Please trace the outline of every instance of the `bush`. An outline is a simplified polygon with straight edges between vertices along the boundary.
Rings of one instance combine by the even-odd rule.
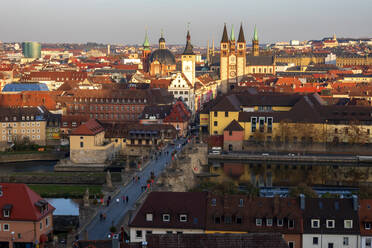
[[[110,229],[111,234],[112,233],[116,233],[117,230],[115,226],[111,226]]]

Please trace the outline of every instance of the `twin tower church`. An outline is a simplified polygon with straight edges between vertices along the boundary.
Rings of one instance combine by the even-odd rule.
[[[273,56],[264,56],[260,55],[259,44],[256,27],[255,26],[252,42],[252,50],[250,54],[247,54],[247,50],[245,37],[242,25],[240,27],[238,38],[236,41],[234,29],[232,26],[230,37],[228,35],[227,29],[225,23],[220,46],[220,59],[219,69],[221,82],[231,89],[234,88],[241,77],[247,74],[275,74],[275,61]],[[147,34],[146,32],[145,40],[143,44],[143,52],[144,70],[152,76],[166,76],[176,70],[176,60],[174,54],[166,48],[165,41],[163,34],[159,40],[159,48],[151,53],[151,51]],[[182,72],[193,85],[195,81],[195,55],[190,40],[190,34],[188,30],[186,38],[186,45],[183,53],[181,57],[182,65]]]

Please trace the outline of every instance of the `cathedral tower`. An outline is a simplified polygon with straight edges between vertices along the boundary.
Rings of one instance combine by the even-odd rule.
[[[257,33],[256,24],[254,28],[254,33],[252,41],[252,52],[253,56],[259,56],[259,42]]]
[[[161,38],[159,40],[159,49],[166,49],[165,42],[165,40],[163,36],[163,31],[161,31]]]
[[[220,77],[221,81],[227,80],[228,78],[228,63],[229,45],[228,47],[229,40],[226,27],[226,25],[225,23],[223,33],[220,45]]]
[[[195,55],[193,51],[193,47],[191,44],[190,37],[191,39],[190,34],[188,30],[186,38],[186,45],[183,53],[181,58],[182,62],[182,72],[192,85],[193,87],[195,83]]]
[[[237,76],[240,77],[244,75],[245,75],[246,61],[246,44],[243,28],[241,23],[239,34],[237,42]]]

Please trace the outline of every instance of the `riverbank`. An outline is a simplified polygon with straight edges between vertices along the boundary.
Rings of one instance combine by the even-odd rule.
[[[3,163],[19,162],[30,161],[54,161],[59,160],[65,157],[67,153],[63,152],[45,152],[31,151],[29,152],[12,152],[0,153],[0,164]]]
[[[90,198],[94,199],[94,197],[98,198],[102,197],[102,186],[98,185],[69,185],[49,184],[27,184],[30,188],[44,198],[63,198],[78,199],[82,199],[88,187]]]

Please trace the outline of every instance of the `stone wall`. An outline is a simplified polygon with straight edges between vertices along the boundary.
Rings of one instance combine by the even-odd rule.
[[[22,154],[18,153],[9,153],[0,155],[0,163],[19,162],[28,161],[32,161],[53,160],[58,160],[65,157],[65,152],[36,152],[32,153],[26,153]]]
[[[115,151],[116,151],[114,143],[111,143],[105,146],[98,146],[93,149],[74,149],[70,150],[70,159],[73,163],[80,164],[80,163],[85,164],[95,164],[93,163],[101,164],[105,163],[107,160],[111,160],[114,156]]]

